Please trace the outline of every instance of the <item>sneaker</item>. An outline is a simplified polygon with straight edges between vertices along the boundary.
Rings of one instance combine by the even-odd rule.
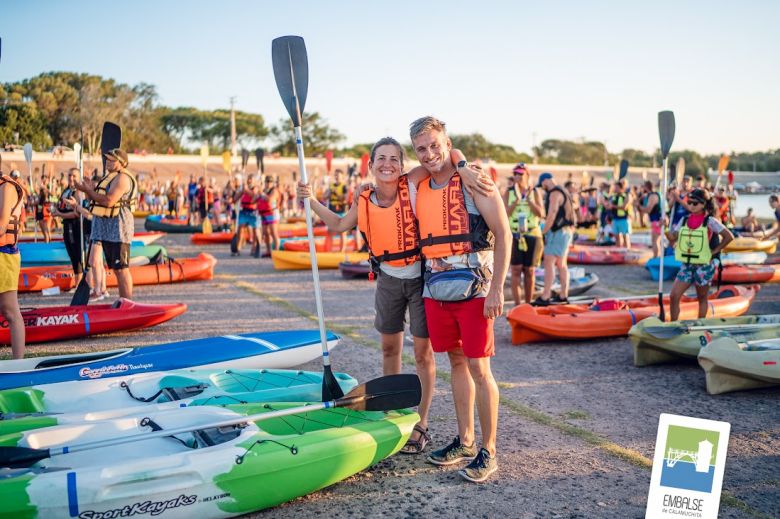
[[[459,476],[468,481],[476,483],[484,482],[493,473],[498,469],[497,461],[495,456],[491,456],[485,448],[481,448],[479,452],[473,460],[465,467],[458,471]]]
[[[569,304],[569,302],[568,298],[562,298],[557,294],[556,294],[551,297],[550,302],[550,303],[561,304]]]
[[[456,436],[452,443],[441,449],[433,451],[427,458],[427,462],[440,466],[446,466],[470,459],[477,455],[476,447],[472,444],[471,446],[465,446],[461,444],[459,436]]]
[[[104,300],[106,296],[103,294],[91,294],[89,298],[90,303],[91,302],[98,302]]]
[[[531,303],[534,307],[535,306],[545,307],[550,305],[551,301],[550,299],[544,299],[540,296],[539,296]]]

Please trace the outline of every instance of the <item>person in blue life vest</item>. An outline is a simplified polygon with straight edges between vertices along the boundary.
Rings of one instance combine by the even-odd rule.
[[[540,224],[545,215],[543,201],[539,190],[530,184],[530,174],[524,163],[519,163],[513,169],[512,182],[503,197],[513,238],[510,260],[511,289],[515,305],[521,304],[520,290],[521,278],[523,285],[524,298],[526,303],[532,303],[535,283],[535,269],[539,267],[541,263],[544,246]]]
[[[680,312],[680,301],[684,293],[691,285],[695,286],[699,306],[698,318],[706,317],[708,305],[708,292],[714,275],[720,252],[734,239],[733,235],[715,216],[715,207],[711,196],[706,190],[695,189],[687,195],[687,205],[691,213],[671,228],[667,236],[675,251],[675,258],[682,263],[670,293],[670,313],[672,322],[678,320]]]

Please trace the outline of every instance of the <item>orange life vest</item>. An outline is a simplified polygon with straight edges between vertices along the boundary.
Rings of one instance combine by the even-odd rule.
[[[397,196],[393,204],[388,207],[380,207],[370,201],[371,190],[366,190],[361,193],[358,202],[358,228],[365,236],[371,254],[376,261],[399,267],[410,265],[420,260],[420,252],[418,240],[418,228],[411,202],[408,182],[408,178],[404,175],[399,179]]]
[[[430,180],[423,181],[418,189],[416,204],[416,212],[419,223],[420,241],[423,256],[427,259],[439,258],[470,253],[493,248],[493,236],[481,215],[472,215],[467,212],[459,175],[455,172],[446,187],[434,190],[430,185]]]
[[[25,198],[25,190],[22,184],[10,177],[0,175],[0,186],[5,183],[9,183],[14,186],[17,192],[17,200],[11,210],[10,217],[5,233],[0,238],[0,246],[4,246],[8,245],[15,246],[18,242],[19,233],[23,216],[23,202]]]

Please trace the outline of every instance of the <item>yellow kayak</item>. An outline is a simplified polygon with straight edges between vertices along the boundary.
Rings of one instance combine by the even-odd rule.
[[[766,240],[761,240],[751,237],[737,237],[723,249],[728,252],[746,251],[753,252],[765,252],[770,255],[776,251],[778,243],[778,239]]]
[[[276,250],[272,252],[272,258],[275,270],[302,270],[311,268],[311,261],[309,252]],[[319,252],[317,255],[317,264],[320,269],[336,269],[342,261],[355,262],[368,261],[368,253],[354,252],[349,253],[329,252]]]

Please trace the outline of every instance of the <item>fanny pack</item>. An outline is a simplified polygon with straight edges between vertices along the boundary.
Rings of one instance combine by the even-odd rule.
[[[486,288],[489,283],[489,279],[484,274],[482,269],[452,269],[434,273],[426,272],[424,276],[424,282],[432,299],[439,301],[451,302],[468,300],[477,296]]]

